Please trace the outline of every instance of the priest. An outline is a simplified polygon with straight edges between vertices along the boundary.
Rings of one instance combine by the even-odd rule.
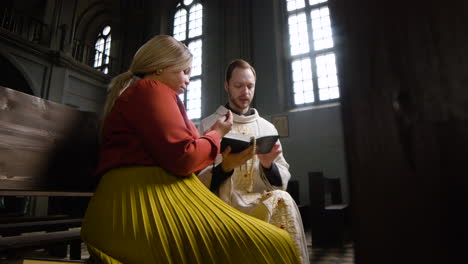
[[[201,181],[223,200],[230,205],[240,211],[270,223],[287,231],[291,236],[295,244],[302,263],[309,263],[307,247],[303,225],[298,207],[289,193],[285,191],[290,177],[289,166],[282,153],[281,144],[278,140],[269,153],[263,154],[256,154],[255,144],[239,153],[231,153],[231,148],[227,147],[217,158],[214,164],[204,169],[198,175]],[[210,129],[213,124],[230,110],[233,114],[233,126],[229,134],[241,134],[256,137],[278,134],[276,128],[269,122],[260,116],[257,110],[250,106],[254,96],[256,79],[255,69],[246,61],[239,59],[231,62],[226,69],[224,88],[229,97],[228,103],[218,108],[216,112],[201,121],[199,130],[202,134]]]

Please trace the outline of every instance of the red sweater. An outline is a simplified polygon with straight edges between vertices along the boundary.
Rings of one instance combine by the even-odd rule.
[[[200,170],[213,163],[220,149],[220,136],[217,132],[212,131],[201,137],[193,123],[188,118],[184,107],[173,90],[160,82],[149,79],[142,79],[127,88],[116,101],[111,111],[104,122],[99,162],[96,174],[100,175],[113,168],[132,165],[149,165],[158,166],[174,174],[183,176]]]

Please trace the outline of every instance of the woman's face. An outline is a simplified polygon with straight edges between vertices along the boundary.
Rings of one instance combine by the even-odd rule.
[[[185,92],[189,83],[190,79],[190,74],[191,68],[190,68],[183,70],[176,70],[176,66],[171,66],[164,69],[163,70],[159,75],[157,75],[159,81],[163,83],[173,90],[178,94],[181,94]]]

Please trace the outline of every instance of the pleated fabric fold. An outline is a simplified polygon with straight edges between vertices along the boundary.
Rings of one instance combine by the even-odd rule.
[[[103,176],[93,197],[90,202],[83,222],[81,235],[95,263],[115,264],[172,263],[299,263],[299,259],[291,237],[287,232],[270,224],[240,212],[225,203],[207,189],[193,174],[185,178],[175,176],[158,167],[145,167],[128,167],[111,170]]]

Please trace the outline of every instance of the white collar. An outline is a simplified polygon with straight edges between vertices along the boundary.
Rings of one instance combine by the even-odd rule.
[[[233,119],[235,123],[250,123],[256,121],[258,118],[259,117],[258,112],[255,108],[250,108],[253,112],[254,113],[248,116],[238,115],[234,113],[231,111],[233,115]],[[219,106],[216,112],[219,115],[224,115],[227,113],[228,109],[224,106]]]

